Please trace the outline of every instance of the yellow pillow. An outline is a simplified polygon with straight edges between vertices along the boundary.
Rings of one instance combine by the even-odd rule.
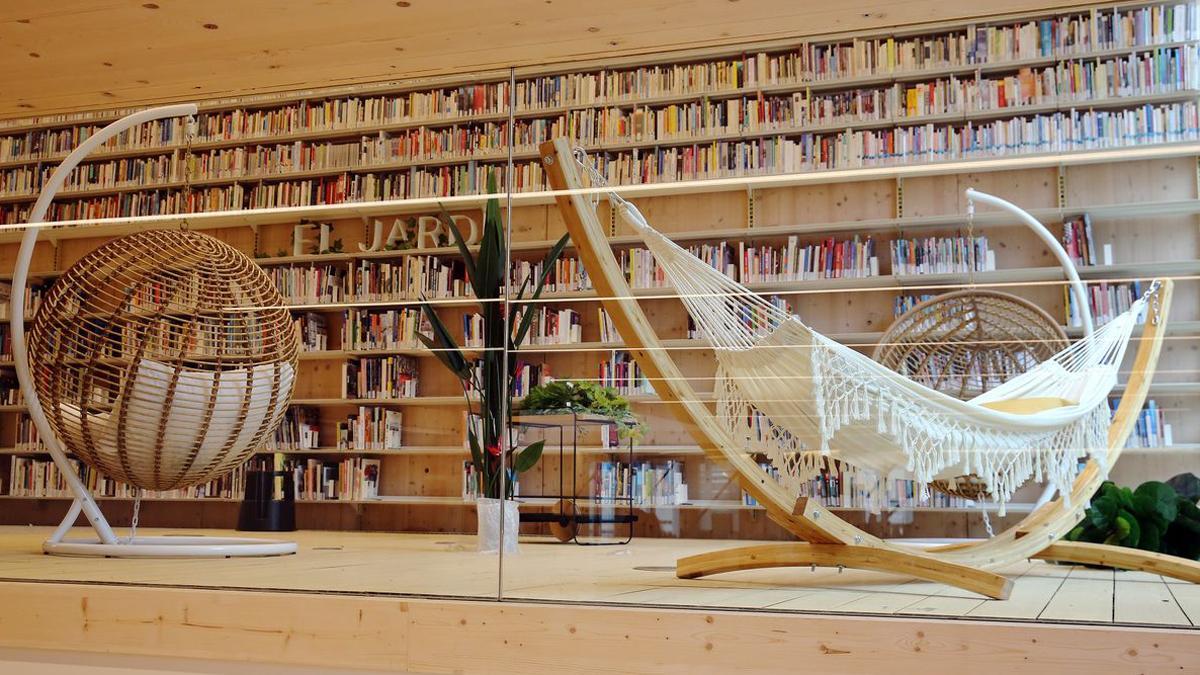
[[[994,410],[1014,414],[1025,415],[1034,414],[1057,408],[1076,405],[1076,402],[1054,397],[1031,397],[1029,398],[1020,398],[990,402],[979,404],[983,407]]]

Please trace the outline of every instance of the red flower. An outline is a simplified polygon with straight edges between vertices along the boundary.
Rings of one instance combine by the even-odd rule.
[[[486,449],[489,454],[495,457],[499,457],[501,452],[499,444],[491,444],[493,445],[488,445]]]

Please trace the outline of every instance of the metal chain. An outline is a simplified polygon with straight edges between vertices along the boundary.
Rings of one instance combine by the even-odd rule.
[[[594,163],[589,161],[586,151],[581,146],[577,146],[572,149],[572,154],[575,161],[588,177],[592,188],[603,188],[610,187],[607,179],[597,168],[598,162]],[[602,198],[606,198],[615,205],[623,205],[629,203],[622,197],[612,190],[605,192],[594,192],[587,195],[593,208],[597,207]]]
[[[143,493],[141,488],[137,488],[135,494],[133,505],[133,511],[130,530],[129,541],[132,545],[134,541],[139,523],[140,511],[140,507]]]
[[[975,205],[973,200],[968,197],[967,212],[967,251],[968,273],[968,285],[973,288],[975,285],[975,272],[977,265],[976,254],[974,242],[974,231]]]

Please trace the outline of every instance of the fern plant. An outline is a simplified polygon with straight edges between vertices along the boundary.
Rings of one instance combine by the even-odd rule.
[[[531,388],[522,403],[522,409],[531,412],[584,412],[612,418],[618,423],[618,435],[624,439],[641,437],[643,428],[641,422],[631,411],[629,401],[610,387],[604,387],[593,382],[569,380],[558,380]]]

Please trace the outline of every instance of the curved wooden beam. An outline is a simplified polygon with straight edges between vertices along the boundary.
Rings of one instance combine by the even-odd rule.
[[[1060,497],[1047,503],[1008,529],[985,541],[930,549],[927,553],[944,556],[948,561],[977,566],[1006,563],[1025,558],[1036,557],[1039,552],[1058,541],[1083,519],[1086,505],[1105,479],[1106,473],[1094,460],[1090,460],[1073,482],[1069,503]],[[1151,304],[1128,381],[1108,432],[1108,462],[1111,467],[1119,458],[1146,401],[1162,348],[1173,294],[1173,282],[1168,279],[1161,282],[1156,301]]]
[[[1082,542],[1059,541],[1045,548],[1033,557],[1049,561],[1098,565],[1130,570],[1138,570],[1200,584],[1200,561],[1148,551],[1117,546]]]
[[[736,447],[706,404],[702,402],[661,344],[654,329],[632,293],[607,241],[607,236],[588,194],[556,194],[556,202],[575,247],[605,309],[621,335],[627,350],[643,370],[660,398],[676,416],[691,427],[692,435],[707,455],[730,466],[737,475],[742,486],[763,505],[771,519],[801,539],[815,543],[832,543],[889,545],[830,514],[819,521],[808,517],[804,512],[793,513],[796,500],[775,479],[762,470],[750,456]],[[539,151],[549,184],[554,190],[575,191],[584,188],[568,140],[559,138],[542,144]]]
[[[806,566],[843,567],[899,574],[954,586],[996,599],[1008,599],[1014,582],[1003,576],[976,568],[946,562],[914,552],[892,550],[878,547],[835,544],[813,544],[792,542],[741,547],[690,556],[677,561],[676,577],[690,579],[726,572],[779,567]]]
[[[583,188],[568,141],[561,138],[540,145],[540,156],[552,189],[566,192],[555,197],[566,227],[604,306],[634,358],[643,369],[663,402],[685,423],[706,455],[731,467],[743,488],[763,505],[771,519],[801,539],[814,544],[836,544],[842,549],[857,547],[890,552],[885,558],[893,571],[915,575],[930,560],[957,570],[997,566],[1033,557],[1060,538],[1083,517],[1084,505],[1103,480],[1103,470],[1091,461],[1074,481],[1069,507],[1062,499],[1047,503],[1013,527],[984,542],[927,550],[918,554],[882,540],[854,526],[814,502],[802,499],[797,502],[776,480],[763,471],[748,454],[740,450],[717,421],[712,411],[701,401],[658,340],[657,335],[625,281],[588,194],[573,193]],[[1162,285],[1143,332],[1131,375],[1108,435],[1110,465],[1118,458],[1147,396],[1161,349],[1173,286],[1168,279]]]

